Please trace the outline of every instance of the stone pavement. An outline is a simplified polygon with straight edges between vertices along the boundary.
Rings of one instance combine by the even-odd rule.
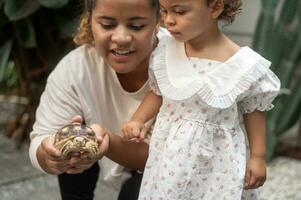
[[[20,150],[16,150],[12,140],[8,139],[0,133],[0,178],[0,200],[22,200],[26,199],[35,200],[58,200],[60,199],[58,186],[56,176],[46,175],[34,169],[30,163],[27,152],[27,147]],[[261,190],[261,200],[301,200],[301,162],[288,158],[282,157],[274,160],[268,166],[268,178],[266,183]],[[117,195],[111,192],[106,192],[106,197],[101,200],[115,200]],[[99,199],[97,194],[104,193],[104,189],[99,182],[96,192],[96,199]]]
[[[59,200],[60,198],[58,184],[56,177],[57,176],[47,175],[33,168],[30,162],[27,151],[28,147],[24,147],[20,150],[17,150],[12,140],[7,138],[0,132],[0,178],[0,200],[22,200],[26,199],[35,200]],[[97,195],[106,193],[103,200],[113,200],[117,198],[117,194],[116,194],[108,188],[108,190],[104,191],[104,187],[101,187],[101,183],[97,183],[99,184],[95,193],[96,198],[94,199],[99,199]]]

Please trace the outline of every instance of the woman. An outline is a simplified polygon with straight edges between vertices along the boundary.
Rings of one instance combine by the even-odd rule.
[[[143,97],[149,90],[147,82],[148,78],[148,62],[150,54],[157,44],[156,36],[158,31],[159,9],[158,1],[154,0],[87,0],[85,13],[75,40],[81,46],[71,52],[61,60],[49,77],[36,114],[36,121],[30,134],[31,142],[29,153],[32,162],[35,167],[47,173],[59,175],[59,180],[62,199],[92,199],[99,169],[96,161],[99,160],[100,170],[104,181],[119,190],[121,185],[130,175],[121,165],[133,170],[140,170],[144,168],[148,150],[148,144],[141,142],[132,142],[124,140],[119,136],[121,124],[129,119],[131,113],[136,109]],[[60,159],[60,153],[53,145],[53,136],[58,129],[72,121],[81,121],[80,117],[73,117],[80,114],[84,122],[92,127],[99,137],[99,153],[96,159],[92,160],[83,156],[74,155],[70,159],[64,160]],[[138,177],[138,183],[131,192],[123,192],[135,196],[127,196],[119,195],[119,199],[133,199],[137,198],[140,182]],[[100,124],[111,132],[105,132],[103,128],[95,123]]]

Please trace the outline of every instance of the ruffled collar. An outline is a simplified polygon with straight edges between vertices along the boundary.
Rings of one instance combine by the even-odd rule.
[[[184,100],[191,97],[196,94],[200,96],[202,100],[212,107],[222,108],[226,108],[232,105],[236,100],[238,96],[250,88],[250,86],[266,73],[271,63],[254,51],[248,47],[243,47],[230,58],[226,61],[215,67],[216,68],[204,76],[201,76],[192,69],[191,63],[186,55],[184,43],[178,42],[170,37],[165,37],[160,40],[160,42],[154,53],[153,62],[151,67],[156,77],[158,85],[163,96],[175,100]]]

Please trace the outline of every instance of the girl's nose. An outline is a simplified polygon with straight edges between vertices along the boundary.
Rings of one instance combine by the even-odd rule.
[[[120,46],[125,46],[129,44],[132,40],[132,36],[131,35],[125,27],[118,27],[118,29],[117,27],[113,33],[112,38],[111,38],[113,42]]]
[[[172,16],[167,14],[164,19],[166,25],[170,26],[174,26],[176,24],[175,20]]]

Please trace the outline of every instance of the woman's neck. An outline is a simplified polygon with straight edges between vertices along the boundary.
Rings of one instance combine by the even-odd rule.
[[[142,88],[148,79],[148,67],[144,68],[140,70],[139,70],[124,74],[116,73],[117,75],[117,77],[123,89],[128,92],[135,92]]]

